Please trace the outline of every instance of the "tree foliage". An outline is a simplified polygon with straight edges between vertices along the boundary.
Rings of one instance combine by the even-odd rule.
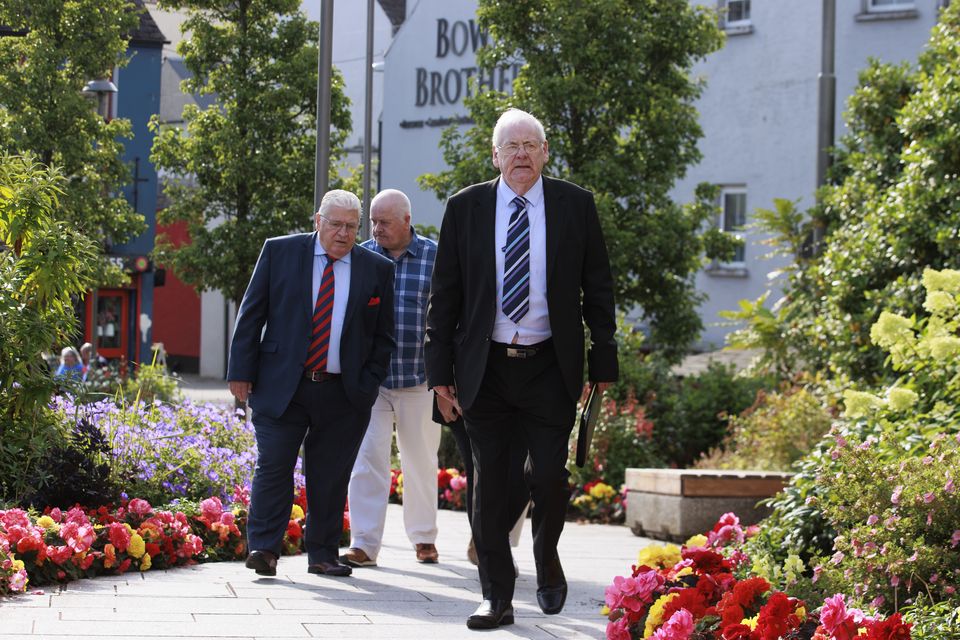
[[[753,329],[765,329],[763,341],[786,344],[777,356],[795,367],[807,367],[868,380],[884,377],[884,353],[869,341],[869,331],[883,308],[909,316],[919,312],[924,297],[920,279],[924,268],[954,267],[960,263],[960,83],[960,5],[946,8],[916,66],[872,63],[861,73],[859,86],[851,98],[845,118],[849,129],[836,155],[831,184],[821,190],[818,205],[808,213],[809,224],[799,224],[795,209],[786,206],[763,225],[788,245],[817,225],[826,233],[819,256],[799,258],[790,271],[783,303],[774,309],[744,314]],[[743,343],[755,343],[760,334],[750,330],[735,337]]]
[[[0,346],[0,500],[18,501],[31,487],[26,486],[26,478],[36,476],[34,464],[59,437],[48,403],[56,385],[41,354],[55,345],[66,343],[74,328],[73,297],[86,291],[95,283],[96,245],[64,219],[63,210],[69,181],[57,171],[38,164],[35,158],[0,155]],[[57,469],[46,469],[44,473],[54,473]]]
[[[191,242],[178,247],[162,234],[157,243],[157,257],[175,270],[179,278],[201,289],[217,289],[239,304],[264,239],[309,228],[313,201],[318,25],[305,19],[298,0],[167,0],[161,3],[166,8],[186,10],[189,16],[182,28],[191,35],[178,46],[192,77],[184,82],[185,92],[216,95],[216,101],[205,110],[190,104],[183,112],[184,128],[163,128],[156,118],[151,125],[157,132],[151,159],[168,175],[163,186],[171,204],[158,215],[161,224],[186,223]],[[340,75],[333,74],[331,148],[336,159],[351,125]],[[336,184],[336,172],[332,167],[331,182]]]
[[[58,218],[105,245],[122,243],[143,230],[143,219],[120,193],[120,189],[130,175],[121,158],[121,138],[130,136],[130,122],[119,118],[106,122],[96,113],[96,98],[81,93],[87,81],[109,77],[114,68],[125,63],[128,35],[138,22],[130,0],[0,0],[0,22],[15,33],[0,38],[0,147],[8,153],[33,153],[43,165],[56,165],[67,179],[60,187],[65,191],[56,212]],[[116,284],[124,276],[114,268],[106,280]]]
[[[466,100],[475,125],[464,132],[448,130],[441,143],[449,171],[422,177],[420,182],[443,198],[470,183],[493,178],[490,135],[499,113],[507,106],[518,106],[536,115],[546,126],[552,160],[547,171],[593,190],[610,251],[619,306],[628,309],[639,304],[652,329],[652,346],[677,355],[695,338],[702,327],[696,308],[699,298],[692,283],[705,249],[718,256],[729,255],[735,245],[715,231],[700,235],[705,223],[715,216],[714,192],[700,189],[695,203],[681,208],[668,196],[673,183],[701,156],[695,145],[701,133],[694,104],[703,86],[689,74],[694,63],[721,47],[722,39],[714,12],[681,0],[547,0],[535,3],[500,0],[479,0],[478,16],[481,24],[490,30],[494,43],[478,53],[480,65],[486,67],[523,61],[512,96],[489,91]]]

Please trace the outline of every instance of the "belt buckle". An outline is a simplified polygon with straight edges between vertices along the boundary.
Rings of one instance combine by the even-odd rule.
[[[524,359],[528,357],[528,350],[524,348],[520,348],[508,347],[506,350],[507,357],[511,358],[515,358]]]

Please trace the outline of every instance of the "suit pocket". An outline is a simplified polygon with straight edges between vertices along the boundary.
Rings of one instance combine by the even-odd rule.
[[[276,353],[278,350],[278,343],[274,341],[266,341],[261,343],[259,348],[260,352],[269,353]]]

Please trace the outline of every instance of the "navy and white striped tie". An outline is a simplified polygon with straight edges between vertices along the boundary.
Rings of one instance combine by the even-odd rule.
[[[522,197],[518,196],[511,201],[516,208],[509,221],[504,262],[504,277],[502,295],[502,311],[515,323],[519,323],[529,309],[530,250],[529,237],[529,222],[527,212],[527,201]]]

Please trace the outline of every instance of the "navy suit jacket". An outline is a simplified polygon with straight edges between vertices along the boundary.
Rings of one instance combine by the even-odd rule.
[[[425,363],[429,387],[456,384],[460,404],[465,410],[472,405],[483,380],[497,308],[497,286],[495,234],[497,179],[468,187],[448,199],[441,227],[429,301],[425,342]],[[590,347],[587,359],[589,379],[597,382],[616,381],[618,373],[615,312],[611,269],[592,193],[570,182],[542,176],[546,219],[547,304],[552,338],[567,392],[575,401],[582,392],[585,342],[584,322],[590,330]]]
[[[304,366],[312,332],[312,317],[316,295],[312,283],[314,251],[317,240],[317,233],[304,233],[268,239],[264,245],[238,312],[230,353],[227,380],[232,381],[248,381],[253,383],[249,402],[253,410],[278,419],[286,409],[303,376]],[[347,397],[358,410],[368,410],[376,400],[380,384],[387,375],[390,357],[395,347],[394,328],[394,266],[391,260],[355,245],[351,252],[351,272],[349,296],[340,341],[341,377]]]

